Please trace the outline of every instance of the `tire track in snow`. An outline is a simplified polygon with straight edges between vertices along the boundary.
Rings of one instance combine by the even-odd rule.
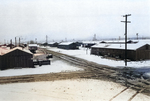
[[[132,101],[133,98],[144,90],[146,89],[144,88],[145,89],[141,89],[134,94],[128,101]]]
[[[118,96],[125,91],[131,87],[128,87],[124,89],[116,95],[109,100],[110,101],[112,101],[114,99]]]

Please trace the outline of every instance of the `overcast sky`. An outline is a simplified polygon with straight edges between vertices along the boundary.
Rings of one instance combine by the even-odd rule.
[[[132,22],[128,26],[128,37],[132,37],[136,36],[136,33],[139,33],[139,36],[150,36],[150,0],[0,0],[0,42],[4,42],[4,39],[8,40],[12,39],[22,37],[23,41],[37,38],[37,40],[45,40],[45,36],[48,35],[48,41],[56,40],[75,39],[80,39],[93,38],[94,34],[96,34],[97,38],[119,38],[119,35],[122,39],[124,36],[124,25],[121,21],[126,19],[121,15],[128,14],[132,14],[127,19]]]

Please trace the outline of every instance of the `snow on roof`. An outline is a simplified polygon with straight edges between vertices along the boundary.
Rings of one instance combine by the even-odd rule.
[[[27,42],[23,42],[23,44],[27,44]]]
[[[26,49],[21,50],[25,52],[27,53],[32,54],[33,54],[33,53]]]
[[[32,54],[34,53],[32,53],[28,50],[27,49],[23,49],[20,47],[16,47],[12,49],[5,53],[6,54],[11,52],[17,49],[18,49],[27,53]],[[3,55],[4,55],[4,54],[3,53]]]
[[[8,52],[9,50],[10,49],[0,47],[0,55],[2,55]]]
[[[96,43],[97,44],[101,41],[82,41],[82,43],[87,44],[95,44]]]
[[[91,47],[98,48],[105,48],[118,49],[125,49],[125,44],[115,44],[105,43],[101,43],[93,46]],[[127,49],[130,50],[135,50],[145,45],[150,43],[150,41],[142,41],[140,40],[136,43],[128,43],[127,45]]]
[[[50,42],[47,44],[53,44],[58,42]]]
[[[36,46],[37,47],[39,45],[35,44],[28,44],[28,46]]]
[[[103,41],[106,42],[125,42],[125,40],[105,40],[107,41]],[[127,41],[129,41],[128,39]]]
[[[58,45],[69,45],[75,42],[63,42]]]
[[[106,41],[102,41],[99,43],[103,43],[106,42],[105,43],[118,44],[124,44],[125,42],[125,40],[108,40]],[[127,40],[128,43],[134,43],[138,42],[138,40]]]

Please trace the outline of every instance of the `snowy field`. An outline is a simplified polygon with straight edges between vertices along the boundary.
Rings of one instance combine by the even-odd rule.
[[[0,71],[0,77],[9,76],[16,76],[21,75],[36,74],[40,74],[51,73],[64,72],[68,71],[72,71],[83,70],[81,69],[76,67],[68,64],[60,60],[54,60],[56,61],[52,61],[51,65],[36,66],[36,68],[27,68],[15,69],[11,69]]]
[[[82,48],[81,48],[78,50],[68,50],[62,49],[51,47],[46,47],[48,49],[54,51],[66,54],[77,57],[88,60],[89,61],[90,61],[100,64],[109,66],[114,67],[121,68],[125,66],[125,64],[123,60],[119,60],[119,61],[107,59],[100,57],[102,56],[92,55],[90,53],[90,49]],[[145,74],[143,75],[150,76],[150,60],[145,60],[147,61],[132,61],[127,63],[127,67],[131,67],[137,69],[137,71],[143,72]],[[46,48],[44,47],[42,47],[42,48]]]
[[[117,96],[118,97],[112,98],[115,96],[126,88],[126,87],[120,85],[116,83],[108,81],[97,80],[87,79],[78,79],[76,80],[65,80],[40,82],[20,83],[16,83],[10,84],[0,85],[0,101],[111,101],[129,101],[129,99],[137,92],[129,88],[122,93]],[[139,93],[131,100],[134,101],[150,101],[150,96],[144,95],[140,93]]]

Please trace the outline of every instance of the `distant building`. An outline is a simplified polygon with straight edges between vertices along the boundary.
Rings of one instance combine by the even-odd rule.
[[[46,65],[50,65],[50,61],[49,58],[53,58],[52,54],[44,54],[42,55],[38,55],[33,57],[33,61],[34,65],[40,65],[38,66]]]
[[[7,44],[0,44],[0,47],[5,46],[7,46]]]
[[[51,42],[47,44],[49,45],[47,46],[53,47],[57,47],[59,43],[55,42]]]
[[[90,47],[94,45],[98,42],[95,41],[83,41],[82,43],[83,47],[90,48],[92,48]]]
[[[30,51],[26,50],[21,50],[23,49],[19,47],[15,47],[17,48],[14,48],[10,50],[5,53],[0,55],[0,69],[2,70],[12,68],[26,68],[24,67],[32,68],[34,67],[32,59],[33,57],[33,55]]]
[[[79,49],[78,43],[74,42],[63,42],[59,44],[58,47],[58,48],[67,49]]]
[[[40,45],[47,46],[49,45],[47,44],[49,43],[45,42],[42,44]]]
[[[103,43],[105,42],[98,44],[91,47],[91,54],[93,54],[103,56],[113,57],[116,58],[125,59],[125,44],[121,43],[116,43],[118,42],[113,43],[109,42],[109,43],[107,42]],[[128,42],[127,47],[127,59],[134,60],[132,61],[145,60],[150,59],[150,46],[149,42],[130,42],[132,41]]]
[[[16,46],[12,44],[8,44],[7,47],[10,47],[10,49],[14,48]]]
[[[30,44],[29,43],[28,48],[32,53],[36,53],[34,52],[38,49],[38,45],[36,44]]]
[[[76,43],[79,48],[83,43],[81,41],[77,41]]]

